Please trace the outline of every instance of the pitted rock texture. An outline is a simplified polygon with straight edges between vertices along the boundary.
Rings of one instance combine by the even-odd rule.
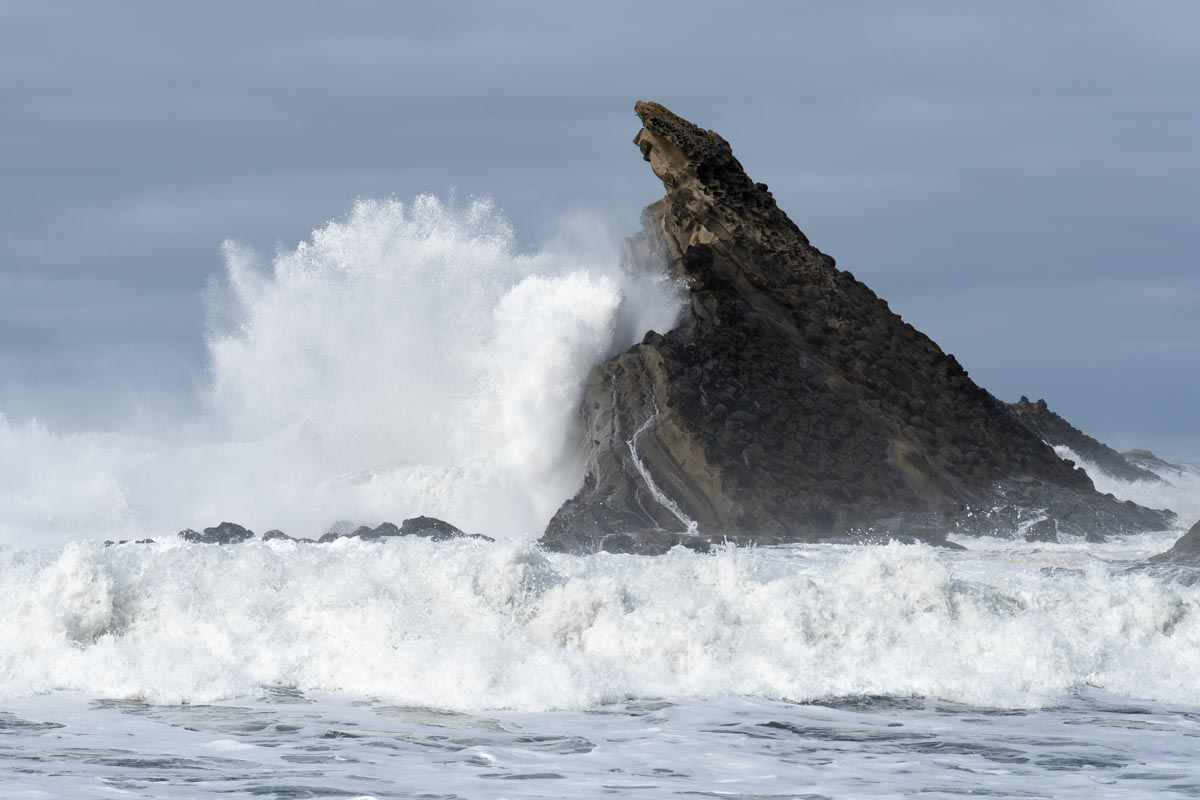
[[[1022,423],[1051,446],[1065,446],[1084,459],[1111,476],[1128,481],[1144,481],[1161,482],[1161,478],[1154,473],[1133,464],[1120,453],[1076,428],[1062,417],[1048,408],[1045,400],[1031,401],[1023,395],[1019,401],[1009,405]]]
[[[654,102],[635,105],[643,127],[634,140],[668,194],[643,212],[643,230],[623,248],[627,269],[663,269],[686,284],[689,306],[674,331],[648,333],[640,344],[596,367],[590,375],[581,412],[587,462],[583,487],[551,520],[541,542],[550,549],[659,553],[677,544],[699,547],[725,539],[769,543],[855,536],[908,536],[937,541],[953,530],[1014,535],[1030,520],[1052,518],[1059,535],[1080,535],[1164,528],[1171,516],[1097,494],[1088,475],[1062,459],[1001,402],[973,382],[955,359],[894,313],[873,292],[814,246],[777,205],[767,186],[749,179],[725,140],[682,119]]]

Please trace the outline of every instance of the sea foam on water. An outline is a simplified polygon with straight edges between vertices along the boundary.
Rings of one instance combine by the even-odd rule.
[[[341,692],[407,705],[467,709],[579,709],[632,697],[759,696],[799,701],[848,696],[924,696],[994,707],[1033,707],[1058,702],[1084,686],[1126,696],[1182,703],[1200,703],[1193,664],[1200,647],[1200,590],[1064,549],[1048,571],[1038,553],[959,553],[918,546],[733,549],[707,556],[681,550],[656,558],[603,555],[580,557],[541,553],[529,545],[401,539],[384,543],[349,540],[325,546],[261,542],[229,547],[170,544],[115,546],[77,542],[57,551],[0,551],[0,697],[63,689],[164,703],[197,702],[250,694],[270,685]],[[1156,538],[1110,554],[1128,558]]]

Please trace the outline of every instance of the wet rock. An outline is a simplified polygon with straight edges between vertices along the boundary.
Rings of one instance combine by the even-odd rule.
[[[235,523],[227,522],[222,522],[217,526],[205,528],[202,533],[189,529],[179,532],[178,536],[188,542],[225,545],[238,544],[253,538],[255,534],[251,531]]]
[[[109,540],[104,540],[104,546],[107,547],[118,545],[123,545],[131,543],[131,540],[121,540],[117,541]],[[146,539],[133,540],[132,543],[137,544],[151,544],[156,542],[153,538],[144,538]]]
[[[1168,550],[1149,559],[1149,561],[1157,563],[1190,563],[1200,566],[1200,520]]]
[[[1046,518],[1033,523],[1026,531],[1024,537],[1026,541],[1033,542],[1045,542],[1054,543],[1058,541],[1057,530],[1057,526],[1054,520],[1050,518]]]
[[[664,272],[687,289],[685,312],[673,331],[648,333],[640,343],[597,366],[589,376],[580,412],[581,447],[587,458],[583,486],[552,518],[540,542],[554,550],[648,552],[728,539],[756,542],[813,541],[871,529],[936,541],[948,532],[1011,535],[1034,514],[1053,518],[1058,536],[1164,529],[1172,515],[1126,504],[1097,492],[1088,474],[1062,459],[1006,405],[973,382],[958,361],[890,310],[885,302],[813,245],[777,205],[769,191],[748,177],[725,140],[680,118],[656,103],[636,104],[643,127],[634,141],[667,193],[643,212],[643,230],[622,247],[623,266],[630,271]],[[1015,508],[998,529],[991,526],[994,508]]]
[[[400,524],[400,535],[411,535],[429,538],[435,541],[442,541],[460,538],[472,538],[492,542],[493,538],[478,534],[468,534],[455,526],[442,520],[426,516],[421,516],[413,518],[406,519]]]
[[[466,536],[465,532],[453,525],[440,519],[424,516],[419,516],[414,518],[406,519],[401,523],[400,530],[403,535],[412,535],[436,539],[460,538]]]

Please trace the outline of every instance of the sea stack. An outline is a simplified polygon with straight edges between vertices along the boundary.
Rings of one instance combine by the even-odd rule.
[[[814,246],[777,205],[767,185],[749,179],[724,138],[684,120],[657,103],[639,102],[635,108],[643,126],[633,140],[667,192],[643,212],[643,230],[624,247],[626,268],[664,270],[687,285],[688,307],[673,331],[647,333],[641,343],[597,366],[589,376],[580,419],[587,466],[582,489],[551,519],[541,543],[548,548],[573,552],[614,551],[656,553],[680,543],[693,546],[724,540],[766,543],[848,537],[903,536],[936,541],[953,531],[1015,535],[1040,520],[1052,520],[1060,537],[1165,529],[1172,516],[1098,494],[1086,472],[1060,457],[1005,404],[974,383],[955,358],[891,311],[883,300]]]

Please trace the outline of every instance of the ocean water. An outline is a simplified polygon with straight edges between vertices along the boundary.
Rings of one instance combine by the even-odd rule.
[[[1170,472],[1162,484],[1118,482],[1097,473],[1101,490],[1180,513],[1180,529],[1094,544],[963,538],[964,552],[917,545],[724,548],[710,554],[562,556],[536,548],[537,529],[580,479],[570,425],[589,366],[677,318],[679,289],[649,274],[619,268],[616,251],[590,220],[569,220],[560,236],[535,252],[522,252],[502,216],[486,200],[457,204],[426,198],[366,202],[270,260],[230,243],[223,277],[214,281],[204,413],[168,437],[125,432],[64,435],[36,423],[0,422],[0,798],[704,797],[740,798],[1200,796],[1200,569],[1145,565],[1200,514],[1200,470]],[[172,533],[226,519],[311,537],[338,520],[375,522],[426,513],[443,517],[498,541],[254,542],[232,547],[186,544]],[[105,545],[103,539],[155,538],[155,543]]]

